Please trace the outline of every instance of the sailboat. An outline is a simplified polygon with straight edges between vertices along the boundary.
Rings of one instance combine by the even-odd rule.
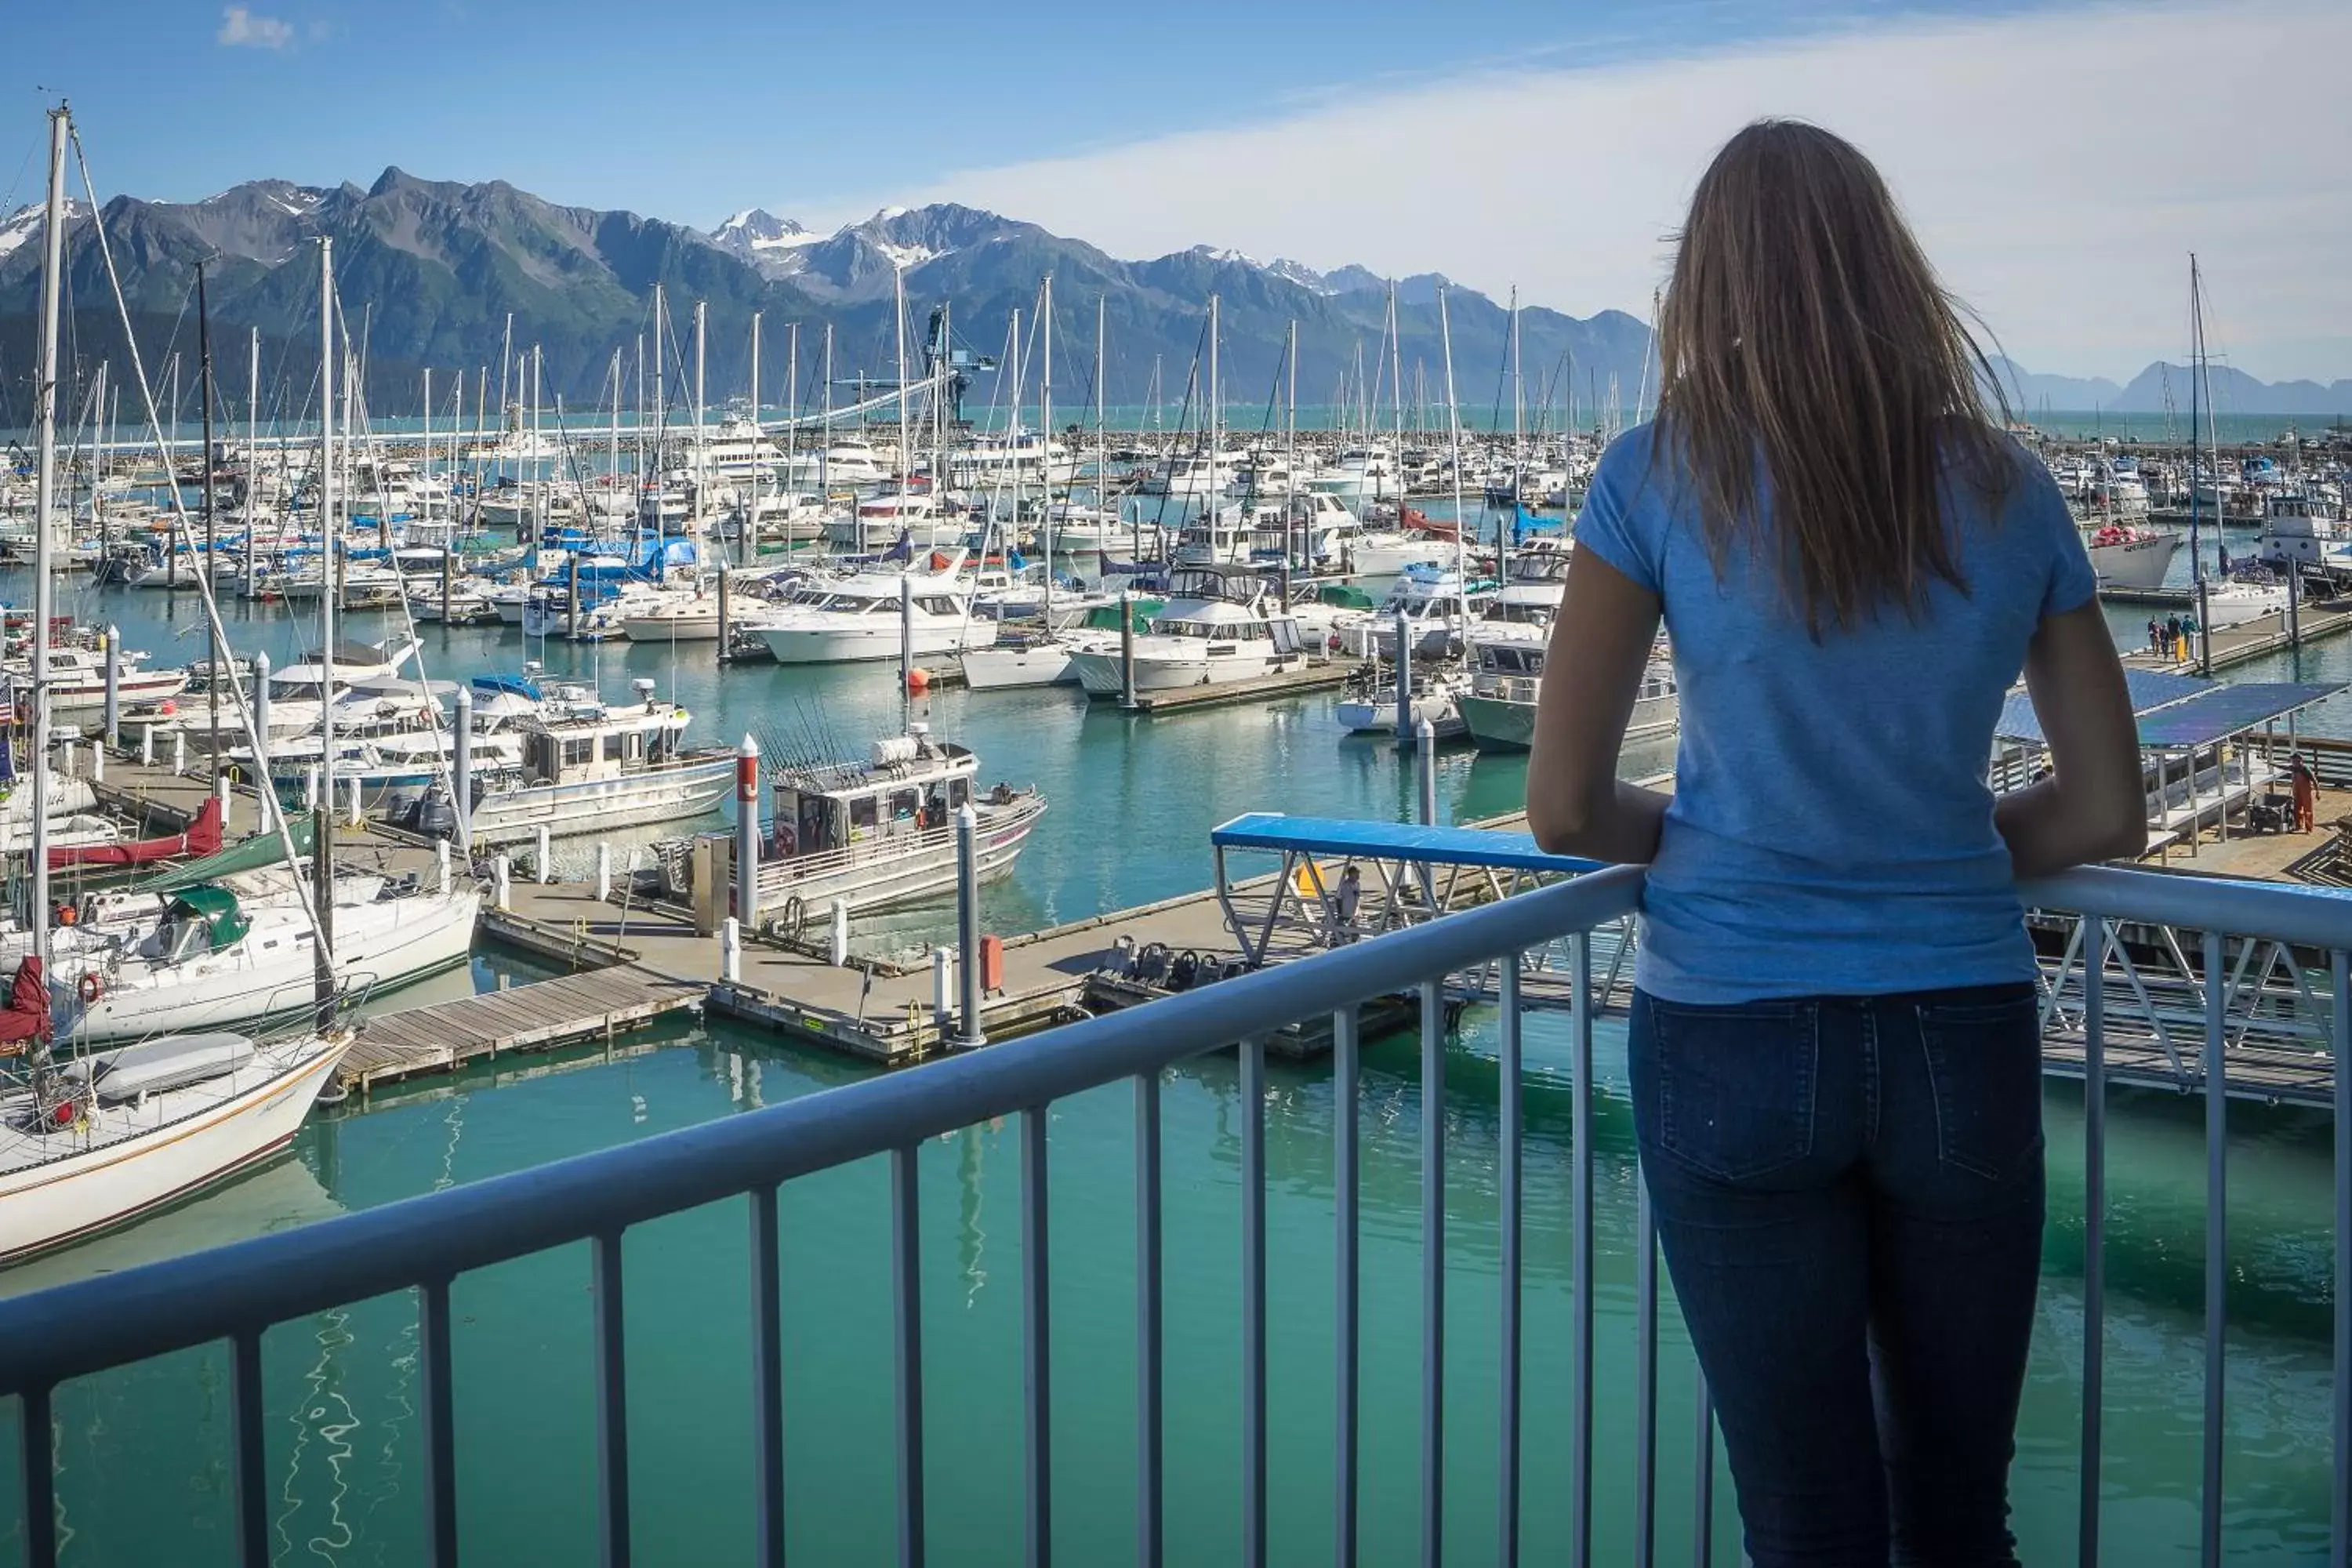
[[[20,963],[0,1018],[0,1048],[23,1059],[22,1082],[0,1098],[0,1263],[49,1249],[128,1221],[270,1157],[287,1145],[352,1042],[347,1030],[317,1028],[277,1042],[223,1033],[165,1037],[62,1062],[54,1056],[52,1004],[47,974],[48,873],[46,837],[47,657],[45,638],[33,651],[31,790],[35,803],[26,872],[35,951]],[[52,499],[56,486],[56,393],[68,110],[51,110],[36,413],[38,451],[35,596],[37,626],[48,624]]]

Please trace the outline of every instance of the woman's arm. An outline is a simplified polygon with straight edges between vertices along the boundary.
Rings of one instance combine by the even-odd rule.
[[[1654,858],[1668,796],[1619,782],[1616,770],[1624,734],[1653,647],[1661,613],[1659,598],[1590,550],[1578,550],[1571,560],[1562,607],[1552,629],[1542,678],[1528,775],[1528,826],[1542,850],[1619,863],[1645,863]]]
[[[2088,861],[2137,857],[2147,848],[2147,808],[2136,723],[2119,658],[2096,599],[2075,609],[2044,617],[2030,645],[2024,668],[2028,689],[2053,754],[2053,775],[2026,789],[2005,795],[1996,803],[1995,825],[2009,847],[2015,876],[2022,879],[2046,875]]]

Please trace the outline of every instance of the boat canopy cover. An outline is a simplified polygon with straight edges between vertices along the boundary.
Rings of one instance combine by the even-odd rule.
[[[278,836],[272,832],[254,836],[216,853],[191,861],[138,883],[135,890],[161,894],[198,887],[231,874],[279,863],[284,858]],[[315,835],[313,818],[306,816],[287,822],[297,857],[308,857],[311,851]]]
[[[1129,602],[1133,629],[1139,634],[1148,632],[1150,620],[1165,607],[1163,600],[1149,597],[1139,597]],[[1086,629],[1109,631],[1118,630],[1119,610],[1118,604],[1095,606],[1087,613],[1083,624]]]
[[[477,692],[520,697],[533,702],[541,701],[542,692],[537,679],[525,675],[504,675],[494,674],[473,676],[471,685]]]
[[[1232,819],[1212,830],[1212,845],[1221,848],[1244,848],[1438,865],[1475,866],[1572,874],[1601,868],[1601,862],[1542,853],[1529,834],[1475,828],[1251,813]]]
[[[1371,610],[1377,607],[1375,601],[1360,588],[1352,584],[1333,583],[1323,585],[1317,594],[1318,602],[1325,605],[1359,610]]]
[[[248,926],[234,894],[216,885],[206,884],[181,889],[171,910],[174,915],[191,915],[203,921],[211,933],[215,948],[226,946],[243,935]]]
[[[256,1043],[247,1036],[222,1032],[164,1036],[91,1058],[79,1058],[66,1068],[68,1077],[89,1078],[100,1100],[114,1104],[136,1099],[140,1094],[161,1092],[226,1075],[247,1066],[256,1055]]]

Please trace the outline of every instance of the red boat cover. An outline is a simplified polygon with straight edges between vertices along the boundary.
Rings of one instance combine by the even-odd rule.
[[[103,868],[138,866],[183,856],[202,857],[218,852],[223,843],[222,810],[217,795],[208,798],[185,833],[144,840],[53,848],[47,853],[50,870],[76,868]]]
[[[40,957],[29,954],[20,962],[11,984],[6,1006],[0,1009],[0,1054],[19,1055],[26,1042],[37,1037],[47,1037],[50,1031],[49,1000]]]

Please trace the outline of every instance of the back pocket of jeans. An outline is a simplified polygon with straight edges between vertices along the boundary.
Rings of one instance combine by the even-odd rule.
[[[1921,1004],[1917,1010],[1926,1062],[1934,1091],[1940,1157],[1945,1163],[1993,1181],[2008,1178],[2042,1142],[2041,1035],[2038,994],[2029,986],[1978,999]]]
[[[1656,1105],[1655,1137],[1660,1152],[1705,1174],[1731,1183],[1756,1179],[1805,1159],[1811,1152],[1817,1061],[1818,1008],[1808,1001],[1764,1001],[1720,1005],[1691,1005],[1643,997],[1649,1026],[1647,1050],[1636,1050],[1633,1068],[1638,1089],[1646,1075]]]

